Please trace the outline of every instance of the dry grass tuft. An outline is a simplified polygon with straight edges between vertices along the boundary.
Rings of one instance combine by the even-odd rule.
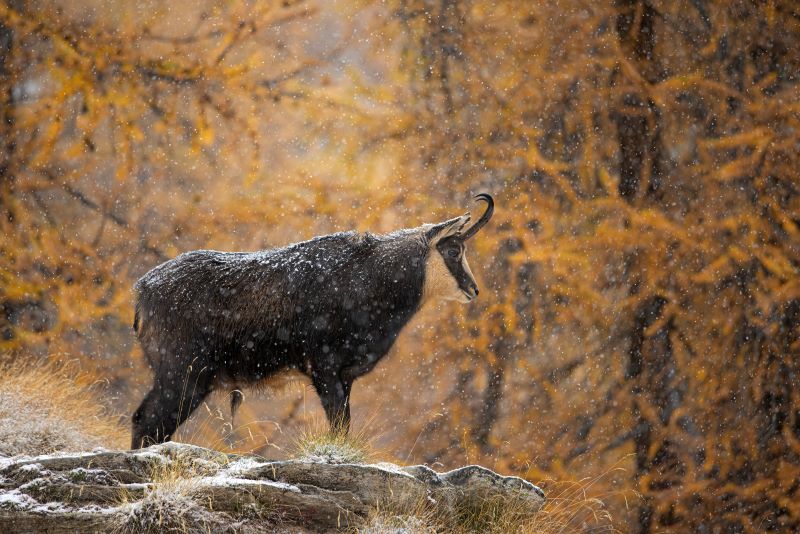
[[[273,531],[281,525],[278,517],[262,505],[245,505],[235,512],[215,510],[213,495],[208,493],[209,488],[207,478],[228,462],[220,459],[205,460],[189,457],[175,456],[169,460],[154,464],[147,478],[149,482],[143,495],[132,495],[126,491],[122,493],[116,510],[114,531],[121,534],[193,533],[229,533],[246,534]]]
[[[532,530],[528,527],[534,522],[538,514],[538,509],[531,506],[530,502],[520,496],[510,495],[484,499],[474,499],[461,502],[454,510],[447,513],[448,519],[457,525],[456,531],[467,533],[487,533],[491,534],[512,533],[525,534],[535,532],[547,532],[538,530]]]
[[[334,464],[365,463],[372,459],[375,453],[370,441],[375,438],[366,432],[370,425],[366,425],[359,430],[347,433],[337,430],[331,430],[327,422],[315,420],[298,436],[290,453],[290,457],[304,461]]]
[[[36,366],[13,364],[0,367],[0,456],[49,454],[58,451],[86,451],[96,447],[117,448],[126,448],[129,440],[129,430],[121,425],[118,417],[110,414],[100,399],[98,381],[89,375],[62,365],[50,364]]]
[[[427,518],[401,514],[393,515],[386,515],[377,514],[370,515],[365,523],[355,531],[359,534],[437,534],[443,531],[431,521],[430,523]]]
[[[547,500],[542,508],[538,510],[522,497],[513,495],[488,499],[458,500],[456,506],[448,507],[447,498],[440,495],[434,500],[425,499],[415,502],[404,502],[384,503],[374,509],[354,531],[359,534],[434,534],[443,533],[466,534],[560,534],[583,533],[614,533],[619,531],[613,526],[613,519],[601,499],[586,495],[595,481],[551,484]]]
[[[217,532],[222,525],[220,519],[197,503],[192,496],[194,488],[191,479],[178,480],[173,483],[155,483],[142,499],[123,503],[118,509],[117,515],[118,525],[117,531],[123,533],[198,532]]]
[[[388,503],[381,503],[370,511],[362,523],[352,530],[357,534],[434,534],[447,531],[442,514],[432,500],[427,499],[413,501],[396,501]]]
[[[614,521],[603,500],[596,496],[592,496],[588,493],[592,487],[601,477],[573,482],[551,482],[543,483],[542,487],[546,488],[547,500],[542,508],[533,519],[528,532],[561,533],[581,532],[586,533],[612,533],[619,532],[614,525]],[[606,500],[620,495],[606,494],[602,496]]]
[[[127,493],[123,493],[116,517],[117,523],[116,531],[122,533],[182,533],[195,532],[210,533],[224,530],[225,526],[219,517],[200,505],[194,497],[200,488],[198,467],[179,457],[171,461],[157,464],[153,468],[149,476],[150,484],[141,498],[133,499]]]

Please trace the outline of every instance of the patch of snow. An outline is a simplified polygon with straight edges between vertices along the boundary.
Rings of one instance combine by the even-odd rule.
[[[22,471],[33,471],[40,472],[44,470],[44,466],[40,463],[36,463],[25,464],[20,467],[21,472]]]
[[[17,489],[10,490],[12,491],[0,493],[0,508],[25,509],[29,509],[40,504],[40,503],[25,493],[21,492]]]
[[[142,489],[147,489],[152,488],[152,487],[154,483],[150,482],[145,482],[147,483],[128,483],[124,485],[124,488],[127,489],[135,490]]]
[[[238,474],[248,470],[260,468],[271,463],[267,461],[261,461],[253,457],[244,457],[241,457],[229,463],[224,467],[224,471],[231,473]]]
[[[15,489],[5,492],[0,492],[0,509],[7,508],[26,511],[41,514],[51,514],[71,512],[94,514],[109,514],[116,513],[118,507],[102,507],[95,504],[91,504],[78,508],[72,507],[65,503],[57,501],[53,501],[45,503],[41,503],[29,495],[17,489]]]
[[[43,514],[54,513],[60,513],[71,512],[74,510],[64,503],[56,501],[52,501],[47,503],[41,504],[30,509],[30,511]]]
[[[416,480],[416,477],[404,471],[403,471],[401,467],[395,464],[387,462],[380,462],[373,464],[368,464],[367,467],[373,467],[394,474],[400,475]]]
[[[339,465],[352,463],[351,459],[334,453],[328,454],[307,454],[298,458],[298,461],[312,463],[318,463]]]
[[[118,512],[120,507],[119,506],[109,507],[103,507],[96,504],[92,504],[79,508],[72,509],[72,511],[77,513],[96,514],[109,515],[114,514]]]
[[[62,459],[78,459],[97,455],[93,452],[70,452],[57,452],[46,454],[26,457],[34,461],[39,460]],[[20,458],[17,458],[16,464],[20,462]],[[21,460],[27,462],[29,460]]]
[[[71,470],[66,473],[66,478],[73,482],[90,482],[95,484],[112,485],[115,483],[115,479],[104,469],[98,469],[78,467]]]
[[[19,486],[18,490],[23,490],[23,491],[31,489],[36,489],[49,483],[48,479],[43,478],[41,477],[37,477]]]
[[[18,455],[14,456],[0,457],[0,472],[12,466],[21,462],[25,462],[29,461],[33,459],[33,457],[25,455]]]
[[[134,458],[141,459],[146,459],[150,460],[152,459],[156,459],[161,462],[165,462],[168,460],[160,452],[148,449],[141,449],[131,453]]]

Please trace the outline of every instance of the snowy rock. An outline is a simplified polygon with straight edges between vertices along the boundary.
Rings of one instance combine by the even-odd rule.
[[[268,461],[256,457],[229,455],[191,445],[168,443],[137,451],[104,451],[89,453],[5,458],[0,465],[0,532],[152,532],[178,530],[187,531],[253,532],[266,530],[281,532],[327,532],[355,527],[376,507],[401,502],[431,501],[441,506],[458,506],[465,499],[521,498],[536,510],[546,499],[539,488],[517,477],[505,477],[479,466],[469,466],[440,474],[424,466],[401,467],[391,464],[331,464],[306,461]]]

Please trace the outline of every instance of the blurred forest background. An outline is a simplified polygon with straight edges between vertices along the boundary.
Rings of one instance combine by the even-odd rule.
[[[492,223],[475,239],[469,258],[483,292],[473,305],[445,304],[419,313],[387,358],[353,390],[354,425],[374,427],[378,446],[397,459],[449,467],[471,461],[533,480],[596,480],[587,491],[604,499],[621,531],[750,532],[800,530],[800,6],[794,1],[651,0],[471,1],[467,0],[305,1],[189,0],[1,0],[0,10],[0,360],[72,360],[105,381],[113,411],[130,415],[152,379],[132,333],[132,283],[154,265],[191,249],[256,250],[346,229],[386,231],[460,215],[479,191],[491,192],[499,205]],[[303,385],[248,395],[232,426],[221,396],[197,413],[178,439],[280,457],[294,429],[322,414],[315,394]]]

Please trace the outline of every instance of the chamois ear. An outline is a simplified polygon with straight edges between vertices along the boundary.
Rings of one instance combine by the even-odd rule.
[[[470,219],[470,214],[468,213],[463,215],[432,226],[425,232],[425,236],[431,246],[444,238],[450,236],[457,234],[463,229]]]

